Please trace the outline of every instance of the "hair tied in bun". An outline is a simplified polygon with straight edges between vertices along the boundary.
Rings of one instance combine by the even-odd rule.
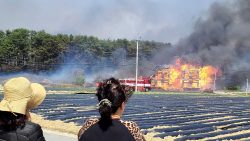
[[[111,107],[112,103],[111,104],[110,100],[106,99],[102,99],[98,104],[98,106],[97,104],[98,109],[103,106],[106,105],[110,107]]]

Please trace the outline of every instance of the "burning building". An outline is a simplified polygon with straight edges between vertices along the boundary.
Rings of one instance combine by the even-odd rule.
[[[152,87],[157,88],[163,89],[169,91],[203,91],[212,90],[215,82],[217,73],[218,73],[218,69],[212,66],[202,66],[186,63],[182,63],[180,59],[176,59],[176,64],[172,65],[168,65],[158,68],[155,73],[152,77],[151,79],[151,83]]]

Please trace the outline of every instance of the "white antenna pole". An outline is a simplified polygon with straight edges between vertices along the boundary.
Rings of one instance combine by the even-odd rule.
[[[138,39],[136,43],[137,44],[136,47],[136,79],[135,92],[137,92],[137,87],[138,73]]]
[[[247,96],[248,88],[248,77],[246,80],[246,94]]]
[[[213,92],[215,92],[216,86],[217,73],[217,70],[214,75],[214,79]]]

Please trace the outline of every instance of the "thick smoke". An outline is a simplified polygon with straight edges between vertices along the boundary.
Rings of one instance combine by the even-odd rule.
[[[73,84],[79,76],[83,76],[88,86],[94,86],[95,82],[112,77],[121,78],[135,78],[135,64],[136,58],[134,57],[128,56],[128,52],[123,48],[119,48],[113,51],[105,52],[103,56],[99,56],[87,50],[81,50],[81,48],[74,46],[70,46],[67,51],[59,56],[60,59],[62,59],[62,62],[55,65],[56,70],[52,71],[48,71],[35,73],[24,72],[12,73],[0,73],[0,83],[10,78],[14,77],[23,76],[28,78],[34,82],[53,84]],[[139,53],[139,76],[148,76],[151,74],[154,67],[154,64],[143,56],[143,53]]]
[[[161,65],[171,63],[178,57],[182,58],[186,61],[203,65],[212,65],[221,69],[222,70],[222,74],[220,78],[220,82],[227,86],[234,85],[244,85],[248,76],[250,80],[250,64],[249,66],[250,58],[250,0],[235,0],[233,4],[226,1],[223,3],[215,3],[211,6],[207,17],[199,19],[194,26],[193,32],[187,37],[181,40],[173,47],[167,47],[163,50],[156,53],[155,57],[150,60],[146,59],[142,56],[140,56],[139,67],[139,75],[143,75],[148,76],[154,73],[154,69],[157,65]],[[48,77],[56,81],[63,80],[70,80],[72,72],[75,68],[76,70],[81,69],[89,82],[113,76],[121,78],[134,77],[135,75],[135,58],[126,59],[126,50],[122,49],[119,49],[111,53],[111,57],[96,58],[96,56],[88,52],[84,53],[79,56],[73,56],[78,53],[68,54],[64,63],[66,64],[54,75],[49,75]]]
[[[205,18],[200,18],[196,23],[194,27],[194,31],[186,38],[180,40],[176,46],[170,49],[166,49],[162,54],[155,58],[157,61],[162,60],[170,62],[177,56],[181,57],[185,60],[193,63],[197,63],[201,65],[212,65],[221,69],[223,73],[221,78],[226,85],[243,85],[246,81],[247,77],[250,77],[250,67],[249,63],[250,59],[250,0],[236,0],[233,4],[225,2],[223,3],[214,3],[210,8],[208,16]]]
[[[85,78],[88,83],[92,83],[98,81],[111,77],[124,78],[130,77],[134,77],[135,67],[135,59],[127,57],[127,53],[125,49],[123,48],[119,48],[114,51],[106,52],[103,53],[103,55],[99,56],[88,51],[89,50],[80,51],[80,48],[76,47],[69,47],[69,49],[64,57],[64,64],[59,70],[60,74],[67,75],[67,73],[66,72],[74,70],[81,70],[84,72]],[[56,78],[58,75],[58,73],[55,73]]]

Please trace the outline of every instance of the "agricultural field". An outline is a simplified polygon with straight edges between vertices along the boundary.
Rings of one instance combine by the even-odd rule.
[[[124,120],[130,120],[134,121],[138,124],[145,134],[151,133],[155,133],[155,137],[165,138],[172,137],[177,141],[182,140],[235,140],[239,139],[246,140],[250,140],[250,97],[234,97],[214,95],[182,95],[175,94],[167,95],[145,95],[141,94],[139,95],[133,95],[127,105],[125,113],[123,117]],[[42,105],[37,109],[33,110],[33,112],[41,115],[47,119],[52,120],[61,120],[65,122],[73,122],[81,125],[87,118],[94,117],[98,117],[98,112],[95,106],[97,102],[95,95],[48,95]]]

